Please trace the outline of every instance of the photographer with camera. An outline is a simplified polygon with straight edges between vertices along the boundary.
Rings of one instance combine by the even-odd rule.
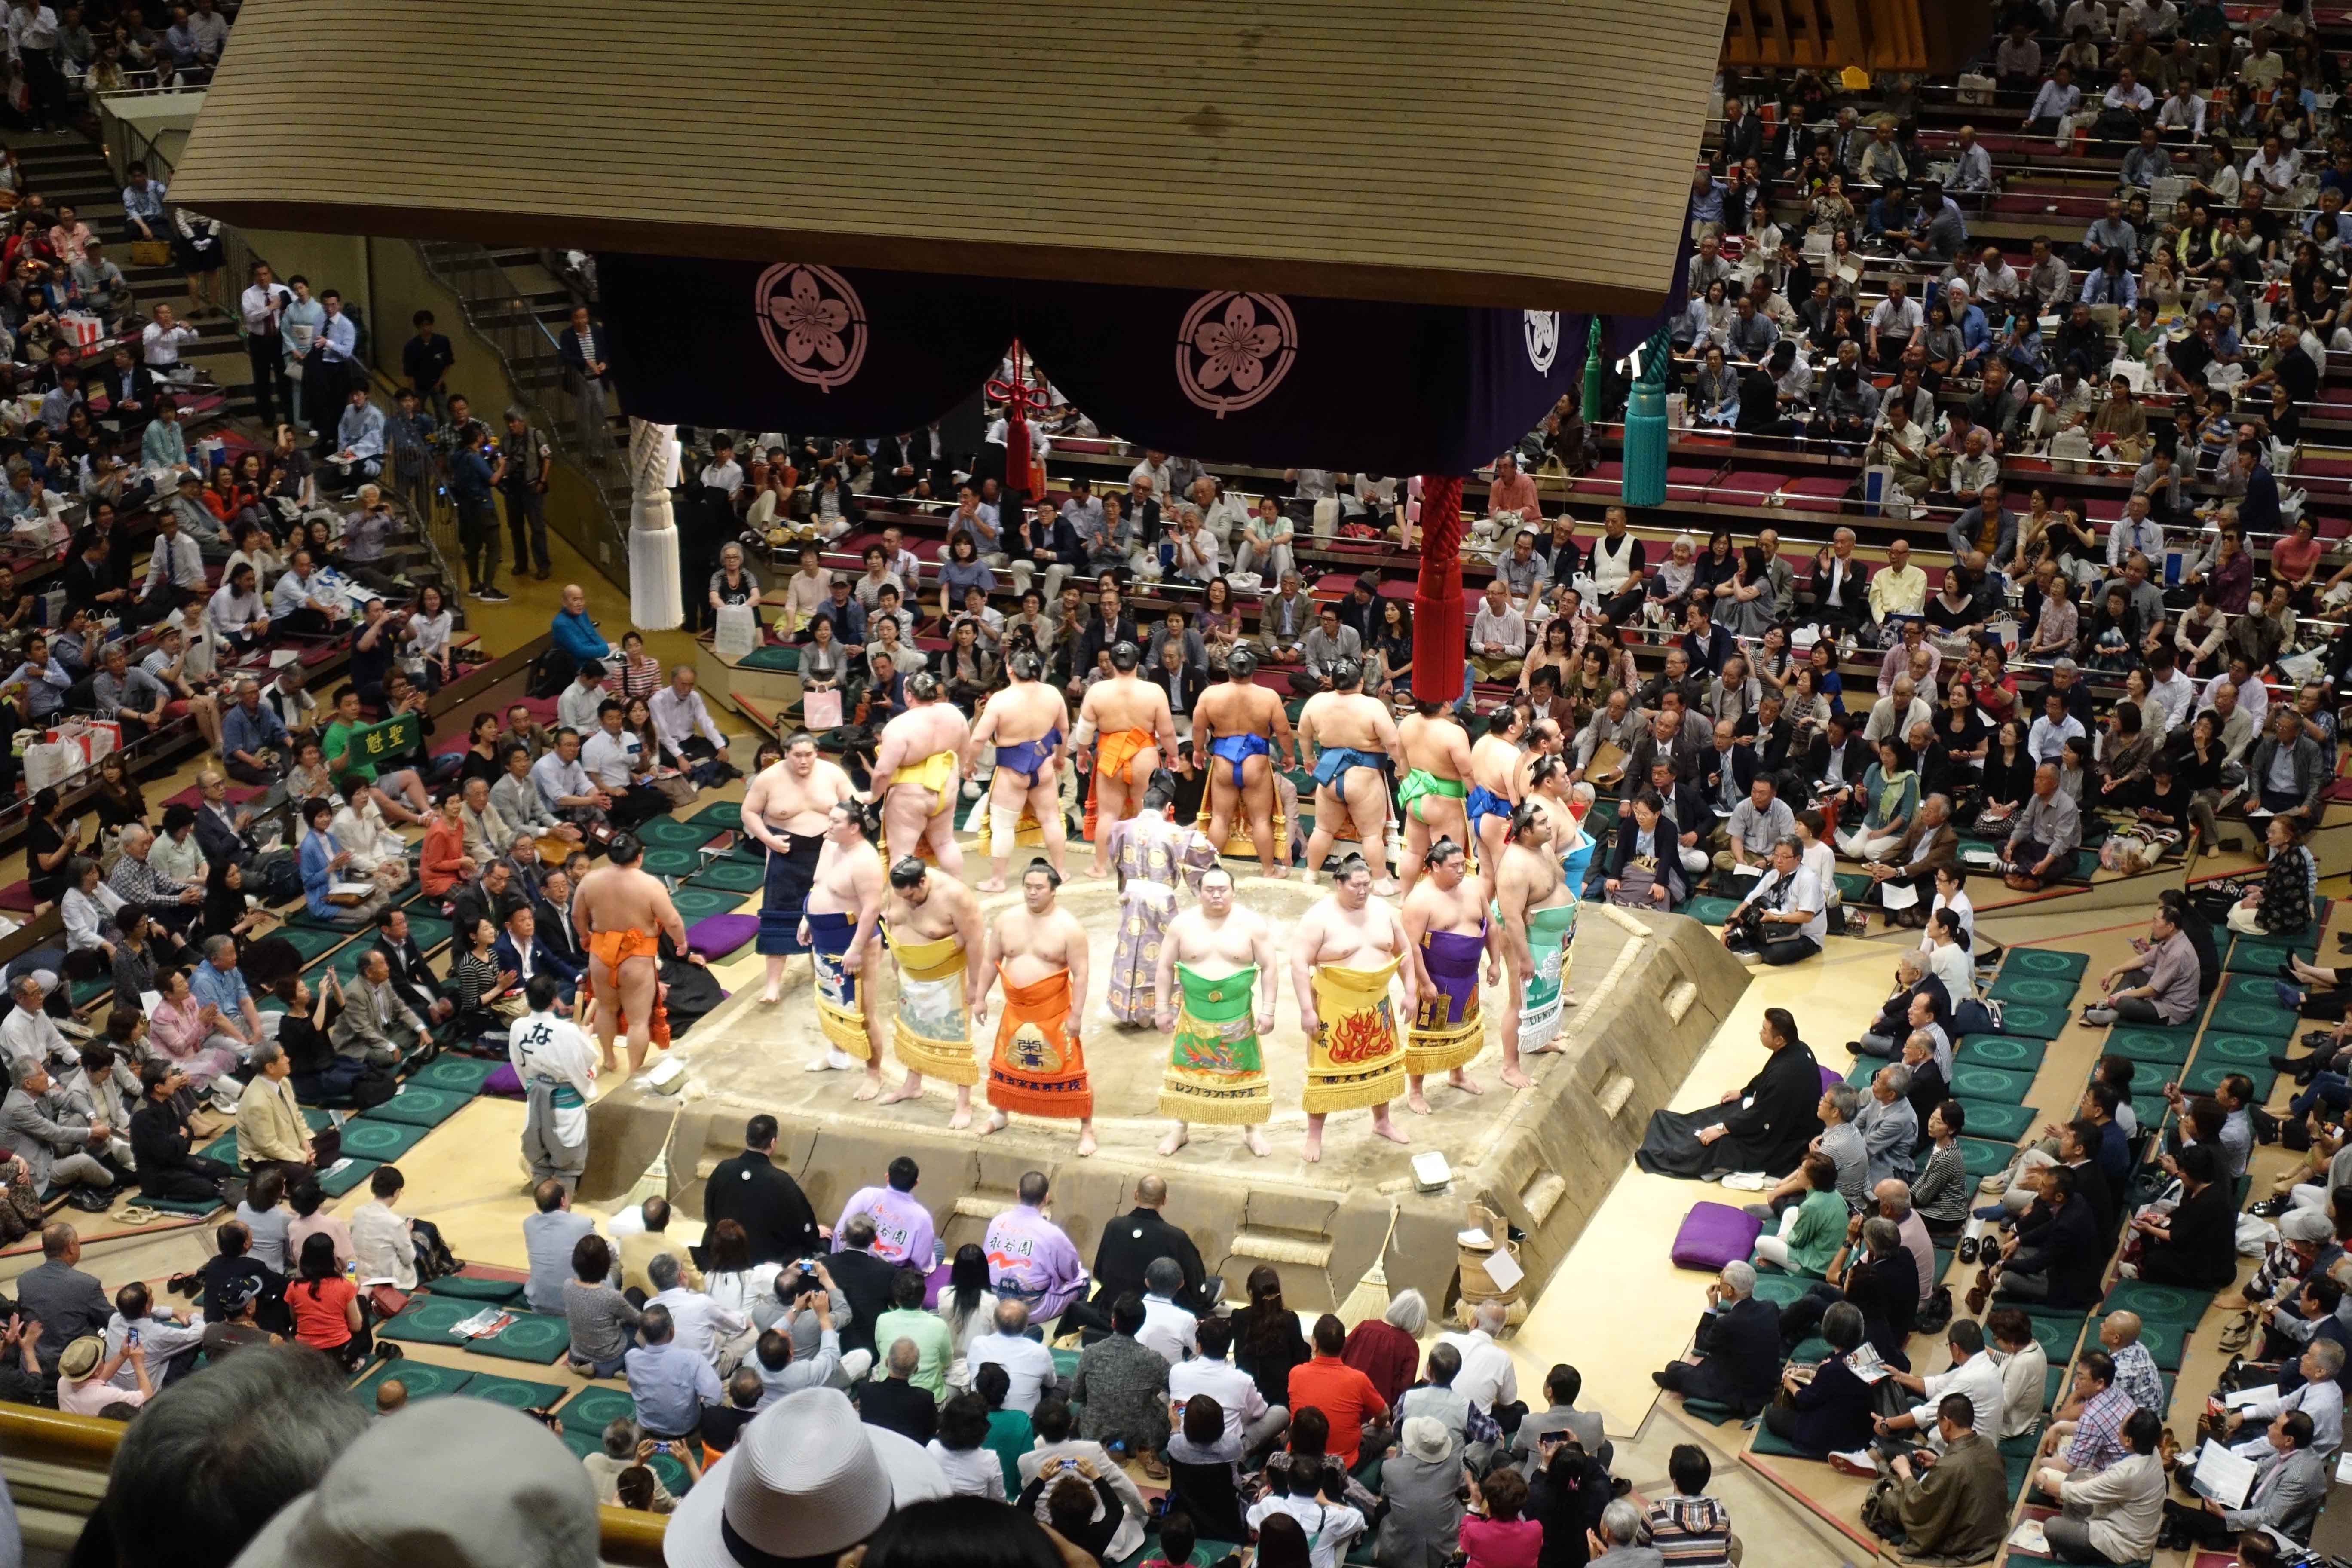
[[[1803,866],[1798,839],[1791,836],[1780,838],[1772,847],[1771,868],[1726,920],[1722,939],[1726,948],[1742,958],[1777,966],[1792,963],[1821,953],[1827,931],[1824,897],[1817,877]]]

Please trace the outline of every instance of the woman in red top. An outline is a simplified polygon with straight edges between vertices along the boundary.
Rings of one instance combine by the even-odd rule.
[[[1389,1415],[1389,1403],[1362,1373],[1340,1360],[1347,1335],[1339,1318],[1327,1313],[1317,1321],[1312,1336],[1314,1353],[1309,1361],[1292,1369],[1288,1384],[1289,1408],[1295,1414],[1308,1407],[1319,1409],[1330,1423],[1328,1453],[1351,1472],[1357,1466],[1366,1419],[1380,1420]]]
[[[371,1353],[372,1341],[366,1310],[356,1285],[345,1275],[337,1258],[334,1237],[322,1231],[310,1234],[302,1244],[297,1279],[287,1287],[286,1299],[299,1340],[336,1358],[347,1369],[353,1369]]]
[[[436,900],[446,899],[461,878],[471,876],[478,868],[465,851],[464,832],[464,799],[461,794],[453,793],[443,802],[443,810],[428,823],[420,858],[418,879],[425,895]]]
[[[1427,1323],[1426,1303],[1418,1290],[1405,1289],[1394,1295],[1381,1319],[1368,1319],[1348,1333],[1340,1360],[1363,1373],[1383,1398],[1393,1405],[1417,1379],[1420,1353],[1416,1337]]]
[[[2299,610],[2307,613],[2312,609],[2311,586],[2324,546],[2315,539],[2315,526],[2307,514],[2297,518],[2292,535],[2277,541],[2271,549],[2272,577],[2289,589],[2290,602]]]
[[[1520,1516],[1528,1496],[1528,1485],[1517,1470],[1507,1465],[1496,1468],[1483,1483],[1472,1481],[1470,1495],[1473,1512],[1465,1516],[1458,1529],[1458,1543],[1467,1558],[1465,1568],[1536,1568],[1544,1541],[1542,1524]]]

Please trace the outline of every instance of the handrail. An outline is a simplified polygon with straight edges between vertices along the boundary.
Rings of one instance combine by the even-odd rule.
[[[620,469],[607,430],[588,430],[583,422],[590,413],[562,355],[557,336],[529,307],[512,279],[487,247],[467,242],[416,243],[417,255],[429,275],[456,299],[467,325],[498,353],[513,396],[554,447],[558,457],[589,483],[613,531],[612,543],[625,560],[629,525],[625,500],[615,502],[612,485]]]

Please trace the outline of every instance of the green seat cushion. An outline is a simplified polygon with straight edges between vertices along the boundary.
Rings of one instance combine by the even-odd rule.
[[[2042,1408],[2046,1412],[2053,1408],[2067,1383],[2070,1375],[2068,1368],[2062,1364],[2052,1364],[2046,1368]]]
[[[641,869],[651,875],[667,878],[686,878],[693,876],[700,868],[701,858],[698,851],[690,847],[665,847],[647,848],[641,857]]]
[[[2014,1074],[2031,1075],[2038,1072],[2047,1049],[2046,1041],[2018,1038],[2000,1034],[1972,1034],[1962,1037],[1954,1054],[1955,1066],[1989,1067]]]
[[[608,1385],[583,1388],[558,1409],[559,1423],[567,1433],[582,1433],[599,1439],[604,1428],[614,1419],[635,1417],[634,1399],[622,1388]]]
[[[2268,1065],[2271,1056],[2281,1053],[2280,1042],[2272,1038],[2210,1029],[2200,1040],[2194,1058],[2197,1062],[2229,1061],[2249,1068]]]
[[[2316,952],[2317,935],[2316,928],[2301,938],[2265,937],[2259,939],[2241,936],[2235,941],[2225,962],[2224,971],[2233,975],[2276,976],[2279,966],[2294,956],[2309,961]]]
[[[226,1205],[217,1198],[199,1200],[163,1198],[133,1194],[131,1201],[140,1205],[167,1213],[200,1215],[207,1215]]]
[[[2020,1004],[2043,1005],[2062,1009],[2071,1005],[2079,983],[2073,977],[2049,977],[2031,974],[2011,975],[2004,973],[1987,992],[1988,998],[2008,1005]],[[2004,1029],[2007,1026],[2007,1015],[2004,1011]]]
[[[497,1064],[478,1059],[443,1055],[411,1075],[406,1083],[413,1088],[427,1088],[467,1094],[478,1093],[482,1086],[497,1068]]]
[[[739,661],[740,667],[772,672],[797,672],[799,649],[793,647],[768,645],[756,648]]]
[[[2297,1014],[2267,1002],[2225,1000],[2215,1005],[2209,1026],[2213,1029],[2284,1041],[2293,1037],[2301,1023]]]
[[[1978,1179],[2003,1169],[2017,1156],[2014,1145],[1972,1137],[1964,1136],[1956,1141],[1964,1154],[1964,1167],[1970,1179]]]
[[[1703,924],[1718,927],[1738,906],[1738,900],[1711,896],[1691,898],[1682,908],[1682,912]]]
[[[2052,1370],[2059,1370],[2072,1361],[2076,1343],[2082,1337],[2087,1320],[2084,1313],[2046,1313],[2029,1310],[2028,1316],[2034,1337],[2043,1349]]]
[[[2232,973],[2226,976],[2216,992],[2216,999],[2224,1003],[2243,1003],[2275,1004],[2278,978],[2273,974]]]
[[[2159,1094],[2136,1094],[2131,1097],[2130,1103],[2134,1115],[2136,1126],[2143,1132],[2156,1129],[2162,1124],[2169,1111],[2168,1102]]]
[[[2064,1004],[2053,1005],[2021,1001],[2003,1005],[2000,1033],[2019,1037],[2049,1040],[2056,1038],[2071,1019],[2070,1006]]]
[[[467,1397],[482,1399],[517,1410],[550,1408],[564,1393],[564,1385],[535,1382],[489,1373],[474,1373],[463,1391]]]
[[[2041,1113],[2033,1108],[2013,1104],[1960,1100],[1966,1117],[1968,1137],[2014,1142],[2021,1139],[2035,1124]]]
[[[1712,1402],[1685,1396],[1682,1405],[1685,1414],[1697,1419],[1718,1425],[1739,1421],[1740,1417],[1731,1407]]]
[[[369,949],[358,943],[351,943],[338,949],[329,955],[312,963],[302,971],[302,977],[310,986],[314,994],[323,984],[325,975],[331,971],[348,987],[355,978],[361,962]]]
[[[563,1358],[570,1347],[571,1336],[567,1320],[562,1315],[531,1313],[522,1315],[489,1339],[467,1341],[465,1346],[470,1352],[549,1365]]]
[[[1754,1296],[1778,1306],[1786,1306],[1806,1295],[1814,1281],[1805,1277],[1778,1272],[1770,1275],[1759,1274]]]
[[[1996,1068],[1956,1061],[1948,1087],[1952,1097],[1974,1103],[2018,1105],[2032,1087],[2033,1074],[2021,1071],[2006,1071]]]
[[[2167,1066],[2186,1062],[2194,1042],[2183,1031],[2120,1025],[2110,1031],[2105,1048],[2107,1054],[2124,1057],[2138,1062]]]
[[[2137,1279],[2120,1279],[2109,1289],[2100,1307],[2102,1316],[2116,1311],[2132,1311],[2144,1321],[2163,1321],[2193,1325],[2200,1321],[2217,1292],[2171,1285],[2151,1283]]]
[[[237,1143],[236,1131],[232,1128],[195,1152],[199,1157],[213,1160],[233,1166],[237,1163]]]
[[[2086,972],[2089,961],[2087,954],[2041,948],[2021,947],[2010,949],[2000,971],[2003,977],[2029,975],[2043,978],[2080,980]]]
[[[331,1198],[345,1195],[367,1182],[384,1161],[344,1156],[319,1174],[319,1179],[322,1192]]]
[[[296,925],[277,933],[291,945],[306,965],[351,940],[351,932],[334,931]]]
[[[2178,1373],[2180,1368],[2188,1334],[2195,1325],[2175,1320],[2143,1319],[2139,1341],[2160,1370]]]
[[[435,1295],[493,1304],[502,1304],[519,1300],[525,1289],[525,1281],[478,1278],[459,1274],[439,1278],[426,1283],[423,1289]]]
[[[682,920],[690,924],[709,915],[730,912],[740,907],[744,901],[742,893],[689,884],[672,890],[671,899]]]
[[[341,1128],[341,1147],[346,1153],[381,1163],[397,1160],[406,1154],[430,1130],[426,1127],[384,1119],[373,1111],[346,1121]]]
[[[413,1082],[402,1085],[391,1100],[372,1109],[366,1115],[370,1121],[396,1122],[421,1129],[434,1128],[456,1114],[477,1096],[456,1090],[415,1086]]]
[[[461,1369],[436,1364],[414,1358],[382,1363],[351,1387],[351,1393],[367,1411],[374,1411],[378,1386],[388,1381],[397,1381],[404,1386],[410,1403],[456,1394],[465,1390],[477,1374]]]
[[[657,816],[642,823],[637,830],[642,842],[648,847],[695,849],[708,843],[722,830],[736,824],[701,821],[698,814],[695,819],[682,820],[670,816]]]
[[[718,802],[701,808],[682,820],[685,825],[709,826],[715,832],[720,829],[740,829],[742,803],[739,798]]]
[[[1817,1363],[1824,1360],[1832,1352],[1827,1342],[1818,1335],[1812,1335],[1800,1342],[1790,1352],[1789,1361],[1801,1364]]]
[[[428,1295],[415,1296],[400,1313],[377,1324],[374,1331],[377,1338],[456,1346],[467,1343],[449,1332],[450,1328],[482,1310],[479,1303],[463,1300]]]
[[[1751,1431],[1750,1452],[1769,1456],[1806,1458],[1821,1458],[1822,1455],[1801,1448],[1777,1435],[1760,1422]]]
[[[1867,1089],[1878,1070],[1887,1065],[1882,1058],[1864,1057],[1857,1060],[1845,1076],[1843,1081],[1849,1086],[1860,1089]]]
[[[1833,882],[1841,900],[1847,903],[1861,904],[1877,885],[1874,879],[1866,875],[1858,873],[1838,873],[1833,875]]]
[[[2252,1083],[2253,1102],[2258,1105],[2267,1100],[2278,1079],[2277,1071],[2268,1067],[2252,1068],[2227,1061],[2210,1061],[2201,1059],[2187,1068],[2179,1081],[2185,1093],[2210,1095],[2224,1079],[2234,1074],[2242,1074]]]
[[[1066,1380],[1075,1378],[1079,1354],[1075,1349],[1056,1348],[1052,1351],[1057,1377]]]
[[[764,869],[759,865],[730,859],[721,859],[704,869],[692,879],[692,886],[731,891],[740,894],[747,894],[760,889],[764,879]]]
[[[453,921],[436,915],[411,913],[408,920],[411,936],[422,950],[429,951],[448,942],[454,929]]]
[[[2044,1423],[2038,1417],[2029,1430],[2000,1441],[1997,1447],[2005,1458],[2032,1457],[2039,1445]]]
[[[69,999],[76,1008],[81,1008],[111,991],[113,984],[110,975],[102,973],[86,980],[70,981],[68,984]]]

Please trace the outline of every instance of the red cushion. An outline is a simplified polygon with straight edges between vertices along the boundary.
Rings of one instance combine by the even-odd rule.
[[[36,908],[36,900],[27,881],[20,880],[0,890],[0,910],[29,913]]]
[[[1785,476],[1751,469],[1732,472],[1706,487],[1707,496],[1737,504],[1759,505],[1764,496],[1777,492],[1785,481]]]

